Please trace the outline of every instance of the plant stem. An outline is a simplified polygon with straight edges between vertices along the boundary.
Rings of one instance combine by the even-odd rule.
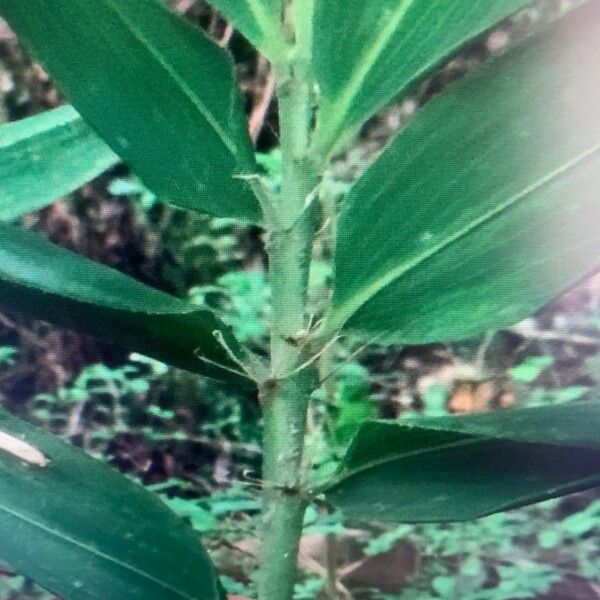
[[[263,532],[259,597],[263,600],[288,600],[292,598],[296,574],[298,549],[302,531],[302,524],[307,503],[305,485],[302,474],[302,457],[308,396],[312,387],[312,378],[307,371],[280,384],[265,406],[264,455],[263,477],[265,481],[263,497]]]
[[[336,600],[338,597],[337,572],[337,538],[335,534],[327,534],[325,541],[326,554],[327,586],[327,595],[330,600]]]
[[[298,549],[307,502],[306,478],[303,473],[303,454],[308,402],[317,380],[314,366],[299,368],[307,358],[301,342],[306,326],[306,305],[309,269],[315,225],[313,210],[306,207],[306,201],[318,183],[317,173],[308,155],[312,108],[311,85],[302,66],[292,63],[282,72],[277,72],[282,160],[282,188],[278,206],[278,223],[283,223],[285,227],[269,232],[269,260],[272,312],[270,380],[261,386],[260,393],[264,411],[263,516],[263,532],[259,593],[260,600],[292,600],[296,574]]]

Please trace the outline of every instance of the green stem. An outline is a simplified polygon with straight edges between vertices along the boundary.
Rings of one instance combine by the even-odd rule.
[[[306,484],[304,480],[302,465],[307,403],[314,380],[310,372],[304,372],[279,383],[270,396],[266,398],[264,417],[264,454],[263,477],[265,484],[263,495],[263,519],[261,569],[259,596],[262,600],[291,600],[296,579],[297,557],[307,499]]]
[[[308,155],[312,111],[311,85],[302,66],[294,63],[278,76],[278,91],[282,161],[282,191],[279,199],[277,224],[286,224],[283,228],[271,231],[268,248],[272,306],[271,357],[270,379],[260,389],[264,413],[263,515],[262,546],[259,593],[260,600],[291,600],[296,576],[298,550],[308,493],[303,466],[303,455],[308,401],[317,379],[314,367],[299,368],[307,358],[301,342],[306,326],[306,307],[309,269],[315,226],[313,210],[306,207],[306,201],[318,183],[317,173]]]

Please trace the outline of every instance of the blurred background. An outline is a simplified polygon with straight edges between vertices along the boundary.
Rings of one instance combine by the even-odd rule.
[[[184,373],[81,334],[0,311],[0,401],[9,411],[74,443],[152,489],[201,534],[232,596],[254,598],[259,500],[255,482],[260,476],[260,416],[256,396]],[[416,600],[439,599],[490,600],[592,600],[600,598],[600,489],[463,524],[403,526],[350,522],[318,505],[309,508],[301,550],[302,581],[297,586],[296,599]],[[331,471],[362,420],[375,417],[395,419],[411,414],[436,415],[568,402],[597,394],[600,379],[600,273],[584,281],[531,318],[506,331],[494,332],[462,344],[393,348],[363,348],[346,339],[322,358],[335,373],[315,394],[309,417],[309,451],[318,474]],[[260,351],[265,346],[269,296],[263,238],[258,228],[194,214],[162,204],[121,165],[71,195],[22,219],[23,225],[40,231],[56,243],[129,274],[157,288],[214,308],[234,329],[237,336]],[[546,0],[514,17],[457,56],[402,101],[393,103],[365,126],[358,141],[336,161],[327,177],[328,197],[340,202],[353,181],[424,103],[482,61],[529,34],[572,2]],[[269,63],[202,0],[171,0],[172,7],[233,53],[245,98],[250,128],[263,169],[277,182],[280,160],[277,148],[277,109]],[[0,122],[14,121],[60,105],[65,100],[41,67],[30,60],[9,28],[0,20]],[[327,298],[333,241],[325,227],[316,245],[310,285],[311,309],[318,316]],[[0,600],[37,600],[55,598],[5,565],[0,565]]]

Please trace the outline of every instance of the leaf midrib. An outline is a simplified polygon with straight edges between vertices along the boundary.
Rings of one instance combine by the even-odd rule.
[[[112,11],[130,32],[135,39],[155,58],[157,62],[169,76],[180,88],[188,99],[201,114],[207,122],[215,131],[217,135],[227,149],[233,156],[237,156],[238,152],[237,145],[222,127],[212,112],[177,73],[160,51],[154,47],[141,31],[136,27],[120,9],[114,0],[103,0],[108,9]],[[197,35],[202,35],[199,31]]]
[[[364,463],[357,467],[346,469],[342,466],[342,470],[331,480],[317,487],[323,492],[358,474],[386,464],[398,461],[407,460],[432,453],[443,452],[447,450],[478,445],[487,442],[503,442],[526,445],[552,446],[590,449],[588,445],[572,444],[565,442],[554,442],[548,441],[540,442],[517,439],[506,436],[478,435],[444,429],[432,429],[415,425],[411,428],[438,433],[453,433],[467,438],[451,442],[421,448],[409,452],[389,454],[382,458],[374,459]],[[600,451],[592,447],[592,451]]]
[[[416,0],[401,0],[385,26],[381,28],[373,39],[373,43],[365,48],[356,64],[354,69],[343,90],[337,95],[336,99],[328,108],[328,114],[331,119],[327,126],[328,131],[337,131],[339,124],[343,122],[353,101],[361,89],[373,66],[390,42],[397,29]]]
[[[85,544],[60,531],[47,526],[5,506],[0,506],[0,511],[3,511],[14,518],[22,521],[44,532],[61,540],[66,543],[77,547],[96,557],[100,558],[127,570],[175,594],[185,600],[197,600],[196,597],[192,596],[182,591],[144,571],[124,561],[103,552],[92,546]]]
[[[319,491],[325,491],[354,476],[363,472],[383,465],[388,463],[411,458],[435,452],[472,445],[479,443],[486,438],[477,438],[469,437],[468,439],[432,446],[408,452],[386,455],[385,457],[376,459],[363,463],[357,467],[346,469],[342,465],[342,470],[331,480],[322,485]]]
[[[518,506],[524,506],[538,501],[542,498],[552,498],[558,495],[564,495],[569,493],[573,493],[587,489],[592,485],[597,485],[600,481],[600,474],[596,473],[583,478],[571,479],[567,482],[555,484],[551,487],[547,487],[542,491],[535,493],[528,493],[515,496],[513,501],[504,502],[491,507],[484,511],[480,510],[472,510],[470,515],[457,518],[446,518],[446,520],[434,519],[428,519],[410,520],[406,522],[420,523],[435,522],[454,522],[469,521],[475,518],[479,518],[491,515],[500,512],[510,510]],[[330,489],[344,482],[345,476],[330,486],[321,490],[325,493]]]
[[[356,313],[386,287],[468,235],[491,221],[555,180],[558,177],[567,173],[600,150],[600,143],[598,143],[524,189],[496,207],[486,212],[478,218],[432,247],[418,255],[413,259],[402,263],[375,279],[369,284],[338,306],[333,306],[323,324],[320,333],[324,335],[330,335],[343,327],[348,319]]]

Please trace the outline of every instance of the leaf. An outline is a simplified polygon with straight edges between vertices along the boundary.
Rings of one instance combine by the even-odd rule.
[[[237,368],[213,335],[213,331],[220,331],[235,352],[241,352],[229,329],[210,312],[147,286],[119,272],[49,243],[34,232],[7,225],[0,225],[0,306],[60,325],[85,331],[178,367],[219,379],[240,379],[227,371],[199,359],[197,355],[231,369]]]
[[[490,28],[499,21],[529,4],[532,0],[465,0],[380,0],[368,2],[364,0],[316,0],[314,54],[314,68],[322,96],[323,105],[319,112],[316,145],[322,154],[328,154],[343,138],[344,132],[353,131],[395,96],[406,91],[464,45]]]
[[[419,418],[399,422],[377,421],[364,424],[344,459],[337,478],[323,488],[329,500],[344,510],[349,517],[412,522],[467,520],[600,485],[600,402],[582,402],[572,404],[518,409],[462,416]]]
[[[217,8],[250,42],[266,56],[273,60],[279,59],[284,51],[284,44],[281,33],[282,27],[282,0],[210,0],[211,4]]]
[[[119,158],[85,124],[79,115],[68,105],[0,127],[0,178],[2,182],[0,189],[0,221],[11,221],[28,212],[44,207],[56,199],[73,191],[119,162]]]
[[[361,365],[354,363],[350,363],[340,368],[337,374],[337,382],[335,396],[336,405],[334,413],[330,418],[332,438],[332,442],[339,447],[345,447],[355,435],[365,421],[377,417],[377,409],[370,395],[370,384],[368,371]]]
[[[253,153],[246,129],[246,122],[229,56],[188,23],[171,13],[156,0],[34,0],[24,3],[20,0],[0,0],[0,13],[50,72],[69,99],[86,121],[161,199],[185,208],[253,221],[260,219],[258,203],[245,182],[234,176],[256,170]]]
[[[571,14],[541,38],[527,42],[472,74],[427,106],[349,192],[340,218],[335,267],[336,280],[332,306],[321,331],[329,336],[341,328],[384,343],[423,343],[464,338],[490,328],[502,328],[521,320],[593,269],[600,254],[597,220],[600,195],[600,59],[600,11],[596,2]]]
[[[5,436],[34,448],[49,461],[44,467],[19,459],[3,446],[0,450],[0,558],[51,591],[71,600],[104,600],[109,597],[145,600],[216,600],[220,598],[216,573],[196,534],[155,496],[106,465],[58,439],[34,428],[0,410],[0,429]]]
[[[523,383],[532,383],[545,371],[554,363],[554,357],[547,355],[540,356],[533,356],[529,357],[520,364],[508,370],[513,380]]]

